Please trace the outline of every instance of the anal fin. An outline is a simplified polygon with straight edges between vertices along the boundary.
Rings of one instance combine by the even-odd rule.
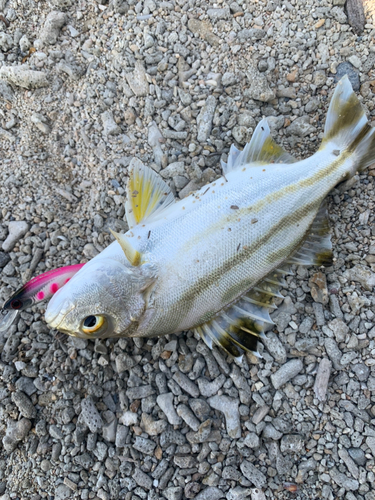
[[[283,276],[290,273],[287,269],[280,268],[275,270],[271,273],[261,282],[255,287],[239,299],[227,309],[223,311],[214,319],[194,329],[211,349],[213,345],[217,345],[236,358],[240,357],[244,351],[252,351],[256,356],[260,356],[257,350],[257,346],[258,340],[264,337],[264,324],[274,324],[268,313],[276,308],[273,302],[276,297],[284,297],[279,293],[279,289],[284,283]]]

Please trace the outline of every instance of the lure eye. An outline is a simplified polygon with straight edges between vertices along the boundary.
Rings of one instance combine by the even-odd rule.
[[[106,325],[107,321],[105,317],[101,315],[91,315],[87,317],[86,317],[82,325],[82,331],[87,334],[90,334],[95,333]]]
[[[10,304],[11,308],[15,310],[19,310],[22,307],[23,303],[22,301],[18,299],[13,299]]]

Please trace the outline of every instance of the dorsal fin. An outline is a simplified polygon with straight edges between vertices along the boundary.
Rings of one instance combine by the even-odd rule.
[[[293,163],[297,161],[293,156],[288,153],[273,140],[270,134],[269,126],[266,119],[262,119],[256,128],[250,142],[246,144],[245,148],[240,152],[236,147],[232,145],[229,152],[227,164],[221,162],[224,173],[225,174],[232,170],[251,163],[262,163],[266,164],[275,163]]]
[[[150,168],[146,167],[139,159],[135,158],[130,162],[129,169],[129,179],[126,188],[127,196],[127,200],[125,204],[126,218],[130,229],[131,228],[165,208],[169,205],[174,202],[174,197],[170,188],[158,174]]]
[[[321,206],[304,240],[298,249],[288,258],[287,263],[301,265],[307,265],[328,266],[332,265],[332,247],[328,217],[327,206],[326,201],[324,201]]]

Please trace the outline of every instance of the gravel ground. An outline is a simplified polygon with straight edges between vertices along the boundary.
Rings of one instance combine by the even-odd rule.
[[[260,348],[263,360],[247,355],[240,364],[215,348],[212,352],[190,332],[158,339],[90,342],[51,332],[43,321],[44,305],[23,312],[16,324],[0,336],[0,432],[3,445],[0,451],[0,499],[132,499],[262,500],[276,498],[374,500],[375,480],[375,216],[375,170],[369,170],[336,189],[329,199],[335,261],[331,269],[297,268],[282,291],[285,299],[273,316],[276,326]],[[196,1],[76,0],[0,0],[0,135],[2,147],[0,194],[1,301],[34,275],[56,267],[87,261],[110,243],[109,227],[124,231],[124,190],[129,162],[135,156],[159,172],[180,198],[217,177],[232,142],[242,148],[261,118],[267,116],[276,141],[301,159],[314,153],[320,142],[330,96],[339,78],[346,72],[371,119],[375,120],[375,26],[369,23],[355,28],[349,25],[343,0]]]

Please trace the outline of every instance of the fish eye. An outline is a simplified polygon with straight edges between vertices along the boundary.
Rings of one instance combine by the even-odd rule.
[[[81,328],[84,333],[89,334],[95,333],[107,325],[107,321],[104,315],[90,315],[85,318],[82,324]]]
[[[11,301],[10,305],[12,309],[19,310],[22,306],[23,305],[22,301],[18,299],[15,299]]]

